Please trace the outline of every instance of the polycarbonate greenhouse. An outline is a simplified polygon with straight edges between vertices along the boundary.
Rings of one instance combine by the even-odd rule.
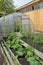
[[[11,14],[4,16],[0,18],[0,64],[3,65],[34,65],[32,64],[37,65],[43,65],[43,34],[37,33],[33,31],[33,28],[30,18],[24,14],[20,13],[14,13],[12,14]]]
[[[7,35],[5,34],[14,32],[14,26],[15,22],[18,24],[20,24],[22,31],[23,32],[27,32],[32,28],[30,26],[31,22],[28,16],[25,15],[21,13],[15,13],[11,14],[4,16],[0,18],[0,35]]]

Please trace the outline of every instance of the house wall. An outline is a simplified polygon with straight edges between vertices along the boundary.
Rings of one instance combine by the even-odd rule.
[[[21,12],[29,16],[30,19],[32,23],[32,27],[35,31],[39,31],[43,32],[43,0],[40,0],[40,1],[31,5],[27,7],[21,8],[23,9],[18,9],[18,12]],[[34,7],[34,8],[31,7],[35,6]]]
[[[29,16],[31,21],[32,21],[32,23],[34,30],[43,32],[43,8],[39,9],[27,12],[23,13]]]

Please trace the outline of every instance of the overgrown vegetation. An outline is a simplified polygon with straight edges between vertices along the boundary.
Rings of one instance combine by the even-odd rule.
[[[33,33],[29,33],[28,36],[28,37],[31,41],[35,41],[33,42],[38,44],[40,43],[43,44],[43,34],[37,33],[38,34]]]
[[[8,35],[8,38],[5,44],[6,47],[9,48],[13,48],[16,52],[16,57],[21,56],[23,56],[24,52],[24,50],[20,44],[21,44],[20,39],[22,37],[17,37],[15,33],[14,34]]]
[[[31,46],[26,47],[28,48],[24,48],[20,45],[22,44],[20,41],[21,37],[17,37],[15,33],[13,34],[8,35],[7,41],[5,42],[5,46],[8,48],[13,48],[14,49],[16,53],[16,57],[18,58],[19,56],[23,57],[23,55],[26,60],[27,61],[31,64],[29,65],[43,65],[43,60],[42,60],[37,56],[35,55],[34,50]],[[33,39],[33,35],[32,38],[30,39]]]
[[[26,57],[25,55],[26,60],[31,64],[29,65],[42,65],[41,61],[42,62],[42,60],[40,60],[40,58],[34,54],[34,49],[30,46],[29,45],[26,49],[27,53],[26,51]]]
[[[24,42],[26,39],[27,44],[28,43],[35,48],[41,51],[42,53],[43,51],[43,34],[39,33],[38,33],[31,32],[27,34],[27,37],[24,33],[23,36],[24,34],[23,38]]]

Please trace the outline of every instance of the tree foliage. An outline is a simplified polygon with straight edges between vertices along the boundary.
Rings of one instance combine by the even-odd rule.
[[[3,13],[1,13],[1,12],[4,12],[4,14],[8,14],[14,12],[15,8],[14,4],[13,4],[13,0],[0,0],[0,12],[2,15]]]

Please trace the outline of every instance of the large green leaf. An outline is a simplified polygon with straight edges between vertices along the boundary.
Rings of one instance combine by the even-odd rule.
[[[35,60],[35,58],[33,57],[29,57],[31,58],[27,58],[27,60],[30,64],[31,65],[41,65],[39,61]]]
[[[38,62],[40,59],[38,56],[34,55],[34,57]]]
[[[40,60],[41,65],[43,65],[43,60]]]
[[[8,40],[12,40],[11,41],[16,38],[16,33],[13,33],[8,35]]]
[[[34,49],[30,46],[27,46],[26,51],[28,51],[28,50],[34,53]]]
[[[21,48],[22,47],[18,44],[14,44],[12,47],[15,49]]]
[[[17,55],[19,56],[23,56],[25,52],[23,48],[19,48],[16,52]]]
[[[26,56],[25,57],[26,59],[34,55],[33,54],[32,52],[28,50]]]

